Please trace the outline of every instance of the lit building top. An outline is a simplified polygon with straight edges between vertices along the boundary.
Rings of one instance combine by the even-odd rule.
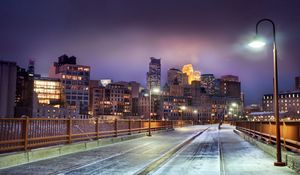
[[[192,64],[187,64],[183,66],[182,71],[184,73],[188,76],[188,83],[191,84],[192,84],[192,81],[201,81],[201,75],[200,71],[194,71],[193,66]]]

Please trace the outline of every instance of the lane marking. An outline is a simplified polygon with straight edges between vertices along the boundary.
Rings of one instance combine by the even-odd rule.
[[[223,153],[222,144],[220,140],[220,133],[221,127],[218,131],[218,143],[219,151],[220,167],[220,175],[226,175],[225,166]]]

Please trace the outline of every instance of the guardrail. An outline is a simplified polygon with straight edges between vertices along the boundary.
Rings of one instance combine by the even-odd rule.
[[[241,131],[257,139],[266,141],[268,143],[272,144],[276,144],[276,125],[275,121],[263,121],[259,122],[251,121],[239,121],[234,123],[234,126],[235,124],[237,130]],[[281,143],[284,149],[299,153],[300,153],[300,122],[298,121],[281,121],[280,124],[281,139]]]
[[[126,119],[118,120],[82,119],[62,119],[40,118],[0,118],[0,153],[14,151],[29,150],[29,149],[62,144],[69,144],[73,142],[111,137],[116,137],[122,135],[129,135],[135,133],[147,132],[149,127],[148,120],[134,120]],[[151,130],[158,130],[169,129],[184,125],[191,125],[194,123],[188,120],[178,121],[159,121],[153,120],[151,123]]]

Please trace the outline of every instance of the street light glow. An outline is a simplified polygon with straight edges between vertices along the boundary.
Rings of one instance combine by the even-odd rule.
[[[232,103],[231,106],[233,107],[237,107],[239,105],[236,103]]]
[[[257,40],[254,40],[247,45],[253,48],[260,48],[264,47],[266,43],[264,41],[256,39]]]
[[[157,94],[160,93],[160,89],[158,88],[154,88],[153,87],[152,92]]]
[[[197,110],[194,110],[193,113],[197,114],[198,113]]]
[[[181,110],[185,110],[186,108],[186,106],[180,106],[180,107]]]

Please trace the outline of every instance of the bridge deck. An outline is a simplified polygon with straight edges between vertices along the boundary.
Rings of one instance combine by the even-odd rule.
[[[233,128],[226,125],[219,131],[215,125],[205,125],[203,126],[195,126],[183,128],[179,128],[174,131],[156,134],[151,137],[146,137],[106,146],[93,150],[40,161],[6,169],[0,170],[0,174],[81,174],[135,174],[162,155],[192,136],[198,132],[209,127],[209,129],[205,131],[193,141],[178,151],[169,161],[152,172],[150,174],[215,174],[252,174],[282,174],[296,174],[295,172],[286,167],[273,167],[274,158],[253,146],[232,132]]]

